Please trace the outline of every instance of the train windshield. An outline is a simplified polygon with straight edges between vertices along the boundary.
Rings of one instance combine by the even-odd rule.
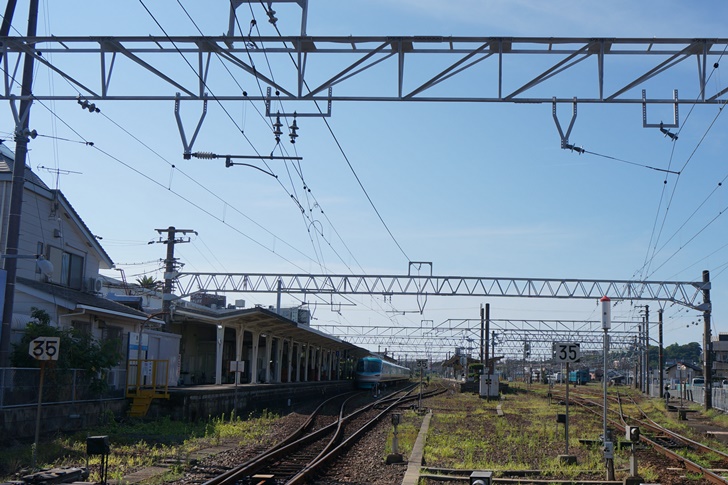
[[[382,360],[359,359],[357,366],[357,372],[367,372],[380,373],[382,369]]]

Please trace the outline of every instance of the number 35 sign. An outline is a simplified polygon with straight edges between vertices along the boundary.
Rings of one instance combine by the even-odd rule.
[[[578,362],[580,358],[580,343],[571,343],[553,342],[553,358],[556,362],[569,363]]]
[[[30,342],[29,349],[29,355],[30,355],[37,360],[43,361],[54,360],[58,360],[60,341],[60,337],[38,337]]]

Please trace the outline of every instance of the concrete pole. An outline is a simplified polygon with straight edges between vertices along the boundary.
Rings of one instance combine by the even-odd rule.
[[[704,408],[706,411],[712,409],[712,345],[710,321],[711,321],[711,308],[710,291],[711,287],[709,271],[705,269],[702,274],[704,303],[703,304],[704,329],[703,344],[703,352],[704,356],[703,363],[704,391]]]
[[[25,54],[21,92],[21,99],[18,113],[19,119],[15,128],[15,139],[16,145],[12,176],[11,196],[8,217],[7,233],[4,251],[6,255],[17,255],[19,246],[25,171],[27,152],[30,113],[32,89],[34,62],[34,56],[30,54]],[[17,257],[4,258],[7,275],[0,335],[0,367],[10,367],[10,346],[17,268]],[[38,4],[40,0],[30,0],[29,7],[27,37],[35,37],[37,30]],[[6,14],[15,10],[15,0],[6,6]],[[7,17],[3,22],[2,28],[6,28]],[[28,46],[32,50],[34,46]]]
[[[658,339],[659,345],[658,356],[659,376],[660,396],[663,396],[664,391],[664,369],[663,326],[663,309],[658,309]]]
[[[215,385],[221,385],[222,375],[223,346],[224,340],[224,327],[221,325],[217,325],[216,338],[216,348],[215,371]]]
[[[650,357],[649,348],[649,305],[645,305],[645,392],[649,398],[650,394],[650,370],[649,361]]]
[[[265,342],[264,361],[263,366],[264,376],[263,378],[265,383],[271,383],[271,370],[270,366],[272,346],[272,339],[270,334],[267,334],[265,338]]]
[[[244,342],[244,327],[238,326],[236,329],[236,361],[242,361],[242,354]],[[235,372],[235,383],[236,385],[240,384],[241,376],[241,372]],[[250,369],[244,369],[248,371]]]
[[[252,344],[250,364],[250,383],[255,385],[258,381],[257,377],[258,369],[257,363],[258,359],[259,343],[259,332],[251,331],[252,340]]]
[[[306,347],[304,361],[304,382],[308,382],[309,381],[309,377],[308,373],[309,369],[310,350],[310,346],[307,342]]]

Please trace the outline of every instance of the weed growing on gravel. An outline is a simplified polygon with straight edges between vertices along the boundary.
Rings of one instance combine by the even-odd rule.
[[[403,414],[400,423],[397,428],[398,434],[398,452],[405,456],[409,456],[413,448],[418,435],[421,421],[421,417],[414,411],[408,411]],[[393,429],[390,429],[385,447],[383,460],[394,451],[392,449]]]
[[[108,435],[111,445],[108,473],[110,477],[122,477],[132,471],[171,458],[187,458],[192,452],[226,440],[249,443],[261,441],[271,427],[277,415],[265,410],[261,415],[251,416],[246,420],[233,415],[219,418],[212,418],[206,422],[192,423],[172,420],[166,417],[150,421],[132,420],[121,423],[111,420],[103,426],[68,437],[59,437],[42,443],[39,449],[37,461],[40,468],[49,468],[57,466],[77,466],[86,464],[86,437],[93,435]],[[31,445],[21,444],[2,448],[0,455],[0,481],[8,481],[31,462]],[[100,457],[90,457],[88,461],[91,474],[89,480],[100,481]]]

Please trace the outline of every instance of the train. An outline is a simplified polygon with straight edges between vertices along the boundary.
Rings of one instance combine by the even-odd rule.
[[[388,362],[377,356],[367,356],[358,360],[355,372],[355,386],[361,389],[370,389],[383,383],[409,379],[411,372],[409,368]]]
[[[588,370],[578,370],[569,372],[569,383],[580,385],[584,385],[588,383],[591,379],[590,374]]]

